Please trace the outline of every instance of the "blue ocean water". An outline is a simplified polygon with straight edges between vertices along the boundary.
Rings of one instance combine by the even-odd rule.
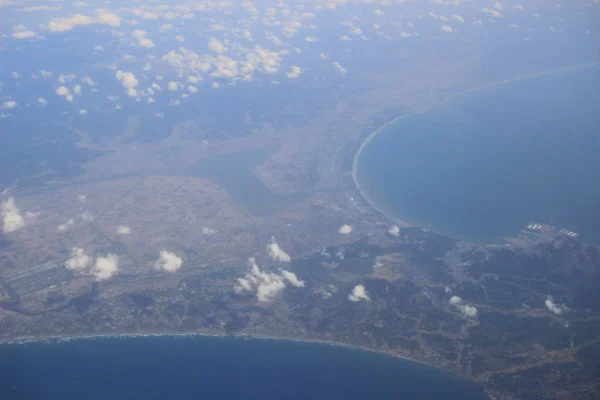
[[[57,399],[65,400],[148,399],[172,400],[179,399],[315,399],[405,399],[409,400],[432,399],[483,399],[484,395],[479,387],[442,371],[412,362],[367,352],[325,345],[275,340],[205,337],[164,337],[153,337],[81,339],[64,342],[36,343],[0,346],[0,398],[4,400]]]
[[[514,235],[530,221],[546,223],[580,232],[585,240],[600,243],[600,68],[596,66],[554,73],[504,84],[452,98],[427,113],[411,116],[392,125],[375,137],[364,149],[358,161],[357,177],[361,186],[381,209],[405,220],[478,243],[498,243],[505,236]]]

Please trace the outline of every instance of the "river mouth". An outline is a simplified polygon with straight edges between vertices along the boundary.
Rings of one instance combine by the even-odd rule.
[[[506,236],[513,236],[530,222],[534,221],[576,231],[587,241],[600,243],[600,116],[597,112],[600,101],[600,68],[596,65],[545,74],[498,84],[450,98],[435,109],[423,114],[409,116],[384,128],[368,142],[357,156],[355,178],[362,192],[376,208],[400,220],[437,230],[448,235],[477,243],[501,243]]]

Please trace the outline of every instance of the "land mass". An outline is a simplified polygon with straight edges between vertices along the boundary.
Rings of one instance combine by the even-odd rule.
[[[22,209],[41,213],[22,230],[0,237],[0,340],[4,342],[35,338],[148,333],[191,333],[217,335],[250,335],[318,341],[359,347],[410,359],[443,368],[481,384],[492,399],[598,398],[600,385],[596,378],[600,347],[600,249],[553,227],[527,229],[504,245],[478,246],[424,229],[395,222],[373,209],[355,184],[356,154],[378,125],[409,112],[423,112],[451,93],[477,86],[471,74],[478,64],[454,61],[446,65],[435,64],[438,81],[425,91],[417,78],[426,73],[421,66],[374,90],[365,88],[354,102],[339,102],[309,120],[284,128],[245,121],[251,135],[205,140],[206,120],[190,120],[175,125],[168,136],[156,142],[129,144],[137,129],[134,116],[122,135],[97,144],[83,131],[77,132],[82,148],[101,151],[103,155],[86,163],[83,174],[40,186],[15,189]],[[95,257],[113,254],[120,260],[118,274],[100,281],[89,271],[66,268],[74,246]],[[157,270],[154,265],[161,249],[180,256],[183,265],[173,273]],[[284,283],[272,296],[260,297],[252,277]],[[274,243],[292,257],[271,257],[267,247]],[[283,271],[292,272],[301,282],[281,278]],[[245,279],[253,290],[243,290],[240,279]],[[353,291],[362,284],[365,293]]]

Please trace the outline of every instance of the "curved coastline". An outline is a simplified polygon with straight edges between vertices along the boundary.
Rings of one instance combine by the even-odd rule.
[[[357,170],[358,160],[363,151],[372,140],[374,138],[385,129],[399,121],[408,117],[408,115],[404,114],[389,121],[368,135],[363,141],[354,156],[352,168],[352,177],[355,186],[363,198],[369,205],[374,210],[397,223],[401,227],[406,227],[413,226],[408,221],[399,219],[399,218],[382,209],[372,200],[368,194],[360,185],[357,174]]]
[[[373,209],[377,212],[396,223],[400,227],[404,227],[419,226],[418,222],[411,223],[407,220],[392,213],[384,210],[377,204],[361,186],[359,181],[357,172],[358,166],[358,161],[363,151],[375,137],[387,128],[399,121],[408,117],[408,114],[403,114],[387,122],[368,135],[362,142],[353,159],[352,172],[352,176],[355,188],[357,189],[361,196],[369,205]],[[540,72],[527,74],[495,82],[485,84],[468,89],[462,90],[456,93],[443,97],[440,101],[440,103],[462,95],[469,94],[518,81],[571,70],[600,66],[600,61],[596,61],[558,68],[553,69]],[[465,241],[469,241],[456,235],[451,235]],[[433,231],[439,231],[434,228]]]
[[[236,334],[197,332],[139,332],[137,333],[98,333],[75,335],[54,335],[41,337],[27,336],[20,338],[6,340],[0,339],[0,346],[7,345],[25,345],[31,343],[39,343],[66,342],[80,340],[127,339],[133,339],[143,337],[153,337],[196,338],[200,337],[209,338],[234,339],[245,340],[267,340],[280,341],[331,346],[339,348],[372,353],[382,356],[391,357],[442,371],[478,385],[483,391],[484,388],[479,381],[458,371],[437,365],[429,361],[417,359],[404,355],[363,346],[350,344],[342,342],[319,339],[294,337],[292,336],[277,336],[261,334],[242,333]]]

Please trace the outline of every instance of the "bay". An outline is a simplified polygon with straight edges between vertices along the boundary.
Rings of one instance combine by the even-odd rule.
[[[500,243],[505,236],[514,235],[531,221],[550,224],[579,232],[585,240],[600,243],[600,68],[596,65],[515,80],[450,98],[426,113],[409,116],[390,125],[374,137],[364,148],[357,161],[356,177],[363,191],[379,209],[400,219],[477,243]]]
[[[119,337],[4,345],[0,347],[0,396],[3,400],[22,399],[102,400],[109,399],[312,399],[449,399],[484,399],[483,392],[478,386],[438,369],[413,362],[375,353],[329,345],[278,340],[191,336],[152,336],[148,337]]]

